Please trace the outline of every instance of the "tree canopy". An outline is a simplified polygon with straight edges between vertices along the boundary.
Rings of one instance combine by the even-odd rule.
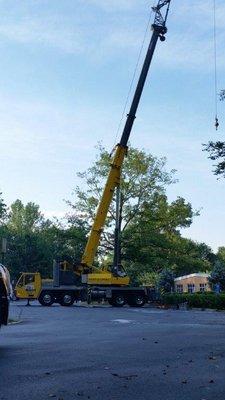
[[[166,191],[169,185],[176,183],[174,170],[167,170],[166,158],[158,158],[141,150],[131,148],[125,160],[121,178],[121,218],[120,222],[122,233],[121,238],[122,262],[135,285],[144,284],[152,286],[159,284],[159,276],[163,277],[163,272],[168,277],[203,271],[210,271],[216,260],[225,262],[225,248],[220,248],[216,256],[205,243],[198,243],[189,239],[182,237],[182,231],[190,226],[193,220],[199,213],[192,208],[191,204],[181,197],[177,197],[173,201],[169,201]],[[17,198],[8,208],[0,193],[0,239],[7,238],[8,247],[5,261],[11,272],[12,277],[16,279],[21,271],[39,271],[43,277],[50,277],[52,273],[52,264],[54,259],[67,260],[71,262],[76,262],[81,260],[90,227],[93,221],[97,205],[104,187],[109,168],[110,154],[100,145],[97,159],[85,172],[77,173],[82,183],[74,189],[75,200],[69,203],[71,207],[70,215],[60,220],[55,218],[51,220],[47,219],[35,202],[24,203]],[[98,254],[98,263],[112,260],[116,203],[114,197],[108,215]]]
[[[125,161],[121,178],[121,222],[122,233],[121,238],[122,260],[133,282],[137,284],[154,281],[155,274],[159,274],[163,269],[171,269],[175,275],[192,272],[209,270],[212,255],[212,251],[207,245],[194,242],[181,236],[181,229],[188,228],[199,213],[193,210],[191,204],[180,197],[169,203],[166,193],[167,186],[176,182],[174,170],[166,171],[166,158],[159,159],[143,151],[131,147]],[[76,197],[74,202],[70,204],[74,213],[80,215],[82,219],[92,222],[100,196],[108,173],[110,156],[100,145],[98,158],[88,170],[78,174],[81,180],[80,186],[75,188],[74,193]],[[115,221],[115,196],[107,217],[105,230],[101,241],[100,254],[104,258],[106,253],[110,255],[113,249],[113,228]]]
[[[209,278],[209,282],[212,284],[219,284],[222,291],[225,291],[225,263],[223,260],[219,259],[215,261],[213,269]]]
[[[10,270],[12,278],[17,279],[21,272],[40,272],[42,276],[46,278],[52,276],[52,265],[54,259],[66,260],[74,262],[80,259],[86,242],[87,228],[85,224],[78,218],[69,220],[65,222],[54,220],[52,221],[45,219],[37,204],[30,202],[25,205],[20,200],[16,200],[9,209],[7,214],[4,219],[4,223],[0,224],[0,240],[7,237],[7,251],[5,261]]]
[[[157,194],[164,194],[167,186],[175,182],[174,176],[175,170],[166,171],[166,158],[158,158],[134,148],[130,148],[124,163],[121,176],[121,201],[120,205],[121,209],[121,225],[122,231],[126,230],[135,218],[137,218],[142,212],[144,204],[149,204]],[[81,180],[81,184],[74,189],[75,198],[75,202],[69,203],[76,214],[78,214],[91,225],[93,220],[98,203],[101,196],[109,168],[110,160],[110,155],[103,146],[99,146],[99,154],[97,159],[87,171],[77,174]],[[116,208],[115,195],[111,203],[102,238],[100,250],[112,250],[113,246],[113,232],[112,228],[115,222]]]
[[[209,141],[208,143],[203,145],[204,149],[203,150],[208,152],[209,153],[209,157],[207,157],[213,161],[216,161],[216,164],[214,164],[214,171],[213,169],[214,174],[218,176],[225,177],[225,143],[224,141],[220,141],[212,142],[214,141]],[[220,96],[220,100],[223,101],[225,100],[225,90],[221,90]]]

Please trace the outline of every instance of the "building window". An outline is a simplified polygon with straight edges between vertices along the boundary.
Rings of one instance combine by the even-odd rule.
[[[200,283],[200,292],[205,292],[207,287],[207,284],[205,283]]]
[[[176,291],[179,293],[183,293],[183,285],[182,284],[178,284],[177,286],[176,284]]]
[[[193,284],[188,284],[188,293],[194,293],[195,289],[195,285]]]

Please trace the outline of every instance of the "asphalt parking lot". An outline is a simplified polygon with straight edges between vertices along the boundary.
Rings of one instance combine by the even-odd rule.
[[[13,319],[22,319],[22,323],[11,325],[2,329],[0,333],[0,400],[30,400],[59,399],[63,400],[80,399],[159,400],[194,399],[198,400],[225,399],[225,313],[192,311],[159,310],[146,307],[142,309],[99,307],[92,308],[75,306],[67,309],[56,305],[46,309],[36,304],[25,308],[23,303],[14,303],[11,308]]]

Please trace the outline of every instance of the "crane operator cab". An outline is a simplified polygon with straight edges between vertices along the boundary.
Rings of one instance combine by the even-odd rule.
[[[110,266],[110,270],[114,276],[122,278],[127,277],[127,274],[122,264],[120,264],[115,266],[113,265]]]

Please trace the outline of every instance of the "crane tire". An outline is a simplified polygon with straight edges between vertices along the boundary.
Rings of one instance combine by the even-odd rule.
[[[52,305],[53,304],[55,300],[53,294],[51,292],[47,291],[42,291],[38,299],[39,303],[43,306],[48,306],[48,307]]]
[[[139,308],[144,306],[146,302],[144,295],[140,294],[136,294],[130,298],[128,302],[129,306],[133,307],[137,307]]]
[[[59,301],[60,305],[66,307],[72,306],[75,300],[73,293],[64,293]]]
[[[115,294],[112,299],[112,305],[115,307],[123,307],[126,303],[126,299],[123,294]]]

